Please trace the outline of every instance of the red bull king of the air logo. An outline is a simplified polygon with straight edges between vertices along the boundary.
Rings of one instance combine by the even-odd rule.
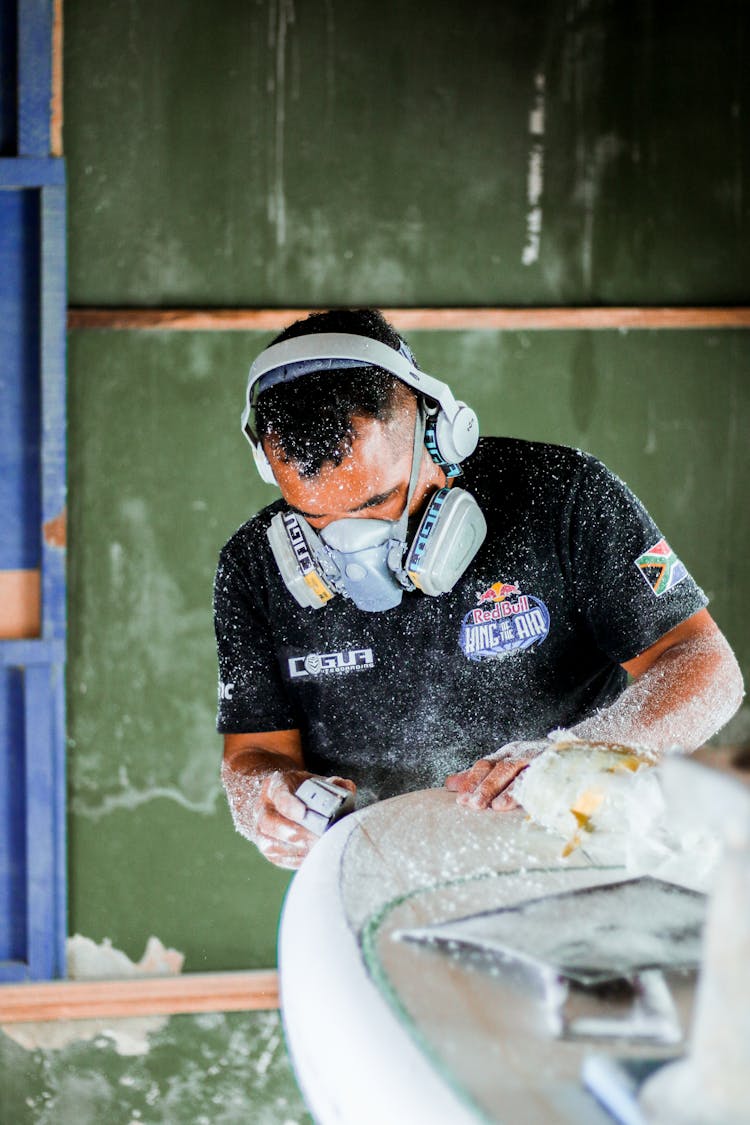
[[[543,642],[549,633],[550,619],[547,607],[541,600],[532,595],[523,594],[518,584],[496,582],[477,597],[478,606],[467,613],[462,622],[459,640],[462,650],[469,660],[478,661],[501,658]]]

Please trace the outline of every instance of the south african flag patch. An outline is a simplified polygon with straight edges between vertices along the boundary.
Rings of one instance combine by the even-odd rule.
[[[677,557],[663,537],[656,544],[635,560],[635,564],[655,596],[659,597],[671,589],[686,577],[688,572],[684,565]]]

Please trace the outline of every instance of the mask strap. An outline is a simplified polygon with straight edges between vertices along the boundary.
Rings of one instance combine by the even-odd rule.
[[[414,585],[402,565],[406,547],[406,535],[409,518],[410,503],[416,489],[421,464],[426,424],[426,408],[420,396],[417,402],[411,470],[406,500],[402,514],[394,526],[393,533],[389,541],[387,558],[389,568],[401,584],[407,589],[413,589]]]
[[[406,530],[409,520],[409,505],[415,492],[419,475],[419,470],[422,466],[422,450],[424,446],[425,428],[427,421],[426,409],[422,398],[417,398],[417,414],[414,424],[414,444],[412,450],[412,471],[409,476],[409,485],[406,495],[406,502],[394,529],[391,540],[404,542],[406,538]]]

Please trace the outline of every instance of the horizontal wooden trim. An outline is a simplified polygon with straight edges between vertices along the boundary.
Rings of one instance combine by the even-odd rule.
[[[624,307],[479,308],[386,308],[381,311],[401,331],[436,330],[536,330],[569,329],[659,329],[750,328],[750,307]],[[68,314],[68,327],[73,330],[99,329],[116,330],[207,331],[279,331],[291,322],[317,310],[297,308],[277,309],[165,309],[71,307]]]
[[[278,975],[274,969],[240,972],[193,974],[158,977],[138,977],[99,981],[67,981],[0,985],[0,1024],[70,1019],[100,1019],[207,1012],[275,1009],[279,1006]]]
[[[14,640],[36,638],[41,635],[41,602],[40,598],[41,578],[39,569],[20,569],[16,570],[0,570],[0,640]]]
[[[608,329],[631,328],[637,329],[750,327],[750,307],[658,307],[551,307],[547,308],[421,309],[402,309],[384,310],[384,314],[401,330],[440,329],[477,330],[497,330]]]

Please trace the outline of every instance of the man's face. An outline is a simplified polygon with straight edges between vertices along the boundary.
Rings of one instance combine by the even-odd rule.
[[[410,395],[397,409],[390,421],[384,422],[371,418],[355,417],[351,452],[338,466],[326,461],[317,477],[301,477],[293,463],[285,463],[278,448],[269,440],[264,440],[264,449],[285,501],[291,509],[303,515],[310,525],[319,531],[338,519],[367,518],[395,521],[402,515],[407,496],[411,469],[417,401]],[[445,484],[445,475],[422,446],[420,469],[416,487],[410,505],[410,515],[420,510],[428,494]]]

